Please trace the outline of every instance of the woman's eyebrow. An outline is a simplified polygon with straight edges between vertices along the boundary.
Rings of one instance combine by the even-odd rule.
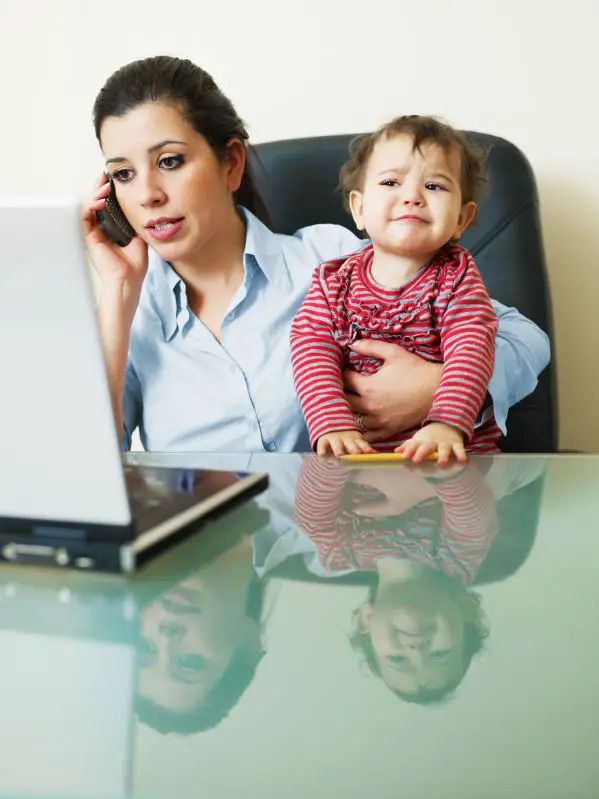
[[[185,145],[186,143],[179,140],[174,140],[168,139],[157,143],[157,144],[151,146],[147,151],[150,154],[160,149],[165,146],[170,144],[174,144]],[[105,164],[114,163],[121,163],[127,161],[128,159],[121,157],[115,157],[106,160]]]

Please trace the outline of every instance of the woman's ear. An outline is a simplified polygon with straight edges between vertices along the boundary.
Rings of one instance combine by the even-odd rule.
[[[366,602],[358,609],[356,616],[356,631],[362,633],[369,633],[370,629],[370,624],[372,616],[373,608],[372,604],[370,602]]]
[[[232,139],[227,143],[224,163],[226,168],[227,182],[227,186],[231,192],[235,192],[239,189],[244,174],[246,161],[246,148],[242,142],[238,139]]]

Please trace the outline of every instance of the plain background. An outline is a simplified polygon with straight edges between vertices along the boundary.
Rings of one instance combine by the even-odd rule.
[[[96,93],[110,73],[129,60],[162,53],[189,57],[210,72],[247,122],[253,141],[368,130],[399,113],[430,113],[443,116],[458,127],[493,133],[511,140],[527,155],[537,176],[553,301],[560,404],[560,446],[599,451],[599,396],[597,306],[599,291],[599,150],[595,140],[598,126],[596,36],[599,25],[599,5],[593,0],[575,0],[552,7],[540,0],[472,0],[413,2],[371,0],[367,3],[309,0],[295,6],[268,0],[223,2],[135,0],[29,0],[0,0],[0,89],[2,100],[0,124],[0,194],[74,193],[83,197],[103,166],[91,125],[91,109]]]

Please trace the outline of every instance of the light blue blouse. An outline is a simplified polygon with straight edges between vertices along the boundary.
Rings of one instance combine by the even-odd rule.
[[[239,452],[279,452],[308,451],[311,447],[294,388],[290,363],[289,332],[292,319],[306,293],[313,269],[322,262],[350,254],[366,244],[340,225],[318,225],[305,228],[290,236],[273,233],[246,209],[242,209],[247,225],[244,259],[244,279],[224,315],[220,342],[189,309],[185,285],[169,264],[150,251],[150,265],[132,327],[125,387],[123,448],[129,449],[133,432],[138,425],[143,448],[154,451]],[[538,327],[514,310],[493,302],[499,319],[495,369],[489,390],[493,400],[496,419],[501,428],[505,425],[508,408],[535,388],[537,376],[549,361],[549,339]]]

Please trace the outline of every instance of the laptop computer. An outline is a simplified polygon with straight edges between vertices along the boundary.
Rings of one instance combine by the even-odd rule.
[[[149,624],[160,606],[160,619],[178,620],[182,627],[197,630],[211,624],[201,612],[181,604],[180,593],[194,576],[205,574],[204,567],[226,557],[243,536],[251,536],[270,522],[269,512],[251,500],[215,522],[199,536],[188,538],[145,567],[143,579],[124,579],[119,575],[81,572],[70,570],[0,567],[0,682],[4,687],[0,720],[1,759],[0,796],[71,797],[130,797],[139,794],[138,778],[139,764],[135,706],[144,668],[144,621],[150,613]],[[211,590],[227,592],[231,581],[240,579],[236,561],[226,581]],[[166,645],[169,639],[163,628],[155,634]]]
[[[163,469],[123,466],[103,360],[90,273],[83,246],[78,202],[67,199],[0,199],[0,372],[0,562],[45,564],[89,570],[129,572],[201,521],[266,488],[269,479],[265,473],[221,472],[214,470]]]

